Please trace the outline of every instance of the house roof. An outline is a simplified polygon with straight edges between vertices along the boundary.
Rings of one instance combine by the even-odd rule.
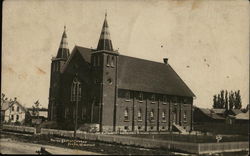
[[[5,111],[11,107],[12,105],[16,104],[25,111],[27,111],[25,107],[21,105],[18,101],[12,101],[6,100],[2,102],[1,107],[1,111]]]
[[[245,112],[247,113],[240,113],[234,117],[237,119],[240,120],[249,120],[249,112]]]
[[[1,101],[1,111],[4,111],[8,109],[8,108],[13,104],[9,102],[11,101],[9,101],[3,100],[5,101]]]
[[[131,57],[123,55],[119,55],[118,68],[118,88],[132,90],[157,93],[183,96],[194,97],[195,95],[173,69],[169,64],[160,63],[142,59]],[[73,56],[77,52],[79,52],[85,61],[89,63],[91,62],[91,57],[92,49],[81,47],[76,45],[70,57],[63,68],[62,72],[64,72]]]
[[[243,112],[239,109],[233,109],[231,111],[235,114],[237,115],[238,114]]]
[[[222,114],[227,110],[225,109],[211,109],[214,113],[218,114]]]
[[[199,109],[201,109],[199,110],[207,116],[214,119],[220,120],[224,120],[225,118],[215,113],[209,109],[201,108],[196,107]]]
[[[119,55],[118,68],[118,88],[133,90],[158,93],[173,95],[188,96],[194,97],[195,95],[173,69],[169,64],[160,63],[142,59],[132,57],[121,55]]]

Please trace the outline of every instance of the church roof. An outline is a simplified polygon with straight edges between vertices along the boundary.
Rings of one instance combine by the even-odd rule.
[[[113,51],[113,47],[111,39],[109,30],[108,25],[107,18],[107,14],[105,14],[105,17],[104,22],[102,28],[102,29],[99,40],[97,47],[97,49],[95,50],[99,51],[104,50],[112,52],[114,52],[116,51]]]
[[[148,92],[164,94],[184,96],[192,97],[196,96],[194,94],[188,87],[185,83],[178,75],[169,64],[160,63],[142,59],[131,57],[123,55],[119,55],[118,62],[118,88],[131,90]],[[75,47],[70,57],[67,61],[64,67],[62,72],[64,71],[75,53],[79,52],[84,60],[89,63],[91,63],[91,55],[94,50],[85,47],[75,46]]]
[[[73,57],[76,53],[77,52],[79,52],[83,59],[90,64],[91,62],[91,57],[92,49],[87,48],[78,46],[76,45],[73,50],[70,56],[69,57],[69,58],[64,65],[61,71],[62,74],[66,69],[69,63]]]
[[[148,92],[159,93],[164,94],[184,96],[190,96],[194,97],[195,95],[173,69],[169,64],[160,63],[142,59],[132,57],[121,55],[119,55],[118,68],[118,88],[133,90]]]
[[[68,46],[67,37],[66,31],[66,27],[64,25],[64,31],[62,35],[61,41],[59,47],[56,58],[63,59],[67,59],[69,56],[70,55]]]

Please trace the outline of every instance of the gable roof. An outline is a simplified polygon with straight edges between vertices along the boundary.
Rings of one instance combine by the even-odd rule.
[[[225,113],[226,109],[211,109],[214,113],[218,114],[222,114]]]
[[[160,63],[142,59],[131,57],[123,55],[119,55],[118,62],[118,88],[132,90],[148,92],[164,94],[184,96],[192,97],[196,96],[193,93],[173,69],[169,64]],[[94,50],[85,47],[75,46],[69,58],[62,69],[62,73],[65,71],[69,63],[77,51],[79,52],[84,60],[90,64],[91,62],[91,54]]]
[[[1,107],[1,111],[5,111],[11,107],[12,107],[12,105],[16,104],[26,112],[28,110],[17,101],[12,101],[6,100],[2,102]]]
[[[69,63],[77,52],[79,52],[84,60],[89,63],[91,63],[91,57],[92,49],[87,48],[79,46],[76,45],[73,50],[70,56],[69,57],[69,58],[64,65],[61,71],[61,73],[64,73],[66,69],[69,64]]]
[[[199,108],[201,112],[207,116],[214,119],[220,120],[224,120],[225,118],[215,113],[211,110],[210,109],[200,108],[196,107],[198,110]]]
[[[241,113],[243,112],[239,109],[232,109],[231,111],[236,115],[240,113]]]
[[[11,102],[6,100],[2,101],[1,99],[1,111],[4,111],[8,109],[12,104],[10,103]]]
[[[249,112],[245,112],[247,113],[240,113],[234,117],[237,119],[240,120],[249,120]]]
[[[173,69],[169,64],[160,63],[127,56],[119,55],[118,68],[118,88],[148,92],[159,93],[164,94],[194,97],[195,95]]]

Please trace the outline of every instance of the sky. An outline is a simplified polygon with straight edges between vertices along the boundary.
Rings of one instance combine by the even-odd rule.
[[[50,70],[51,58],[56,55],[63,31],[64,24],[67,28],[68,43],[70,51],[77,45],[90,48],[96,48],[100,34],[106,10],[109,28],[114,49],[118,49],[121,54],[154,61],[159,62],[163,62],[163,58],[169,58],[169,63],[183,80],[196,95],[194,105],[205,108],[211,108],[213,101],[213,95],[219,93],[221,89],[228,90],[241,90],[242,104],[244,108],[249,102],[249,2],[246,0],[186,0],[182,1],[176,0],[138,0],[134,1],[130,0],[123,1],[109,0],[105,1],[75,0],[70,1],[62,0],[45,0],[41,1],[33,0],[8,0],[3,2],[2,43],[2,68],[1,91],[8,97],[17,97],[17,100],[27,107],[31,107],[38,98],[43,107],[48,107],[48,103],[50,76]]]

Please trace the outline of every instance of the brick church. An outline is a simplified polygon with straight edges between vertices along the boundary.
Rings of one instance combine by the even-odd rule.
[[[120,130],[129,131],[170,131],[175,127],[184,129],[188,131],[192,129],[192,110],[194,94],[183,81],[168,63],[168,59],[163,59],[163,63],[156,62],[122,55],[118,51],[114,50],[111,39],[106,14],[105,17],[99,41],[96,49],[91,49],[79,46],[75,46],[71,53],[68,47],[67,36],[64,27],[64,30],[58,51],[57,56],[52,58],[49,97],[49,112],[48,116],[50,121],[64,122],[68,121],[74,123],[76,116],[79,125],[86,123],[99,124],[99,131],[116,131]],[[76,78],[80,84],[77,92],[74,86]],[[71,99],[78,95],[78,102]]]

